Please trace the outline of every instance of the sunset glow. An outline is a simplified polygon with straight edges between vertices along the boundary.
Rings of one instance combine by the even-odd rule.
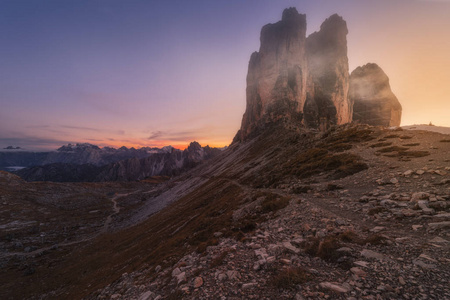
[[[238,1],[111,1],[0,1],[0,95],[0,148],[12,145],[31,150],[55,149],[63,144],[87,142],[101,146],[126,147],[160,147],[168,145],[183,149],[194,140],[203,145],[222,147],[230,143],[239,128],[244,111],[247,68],[251,53],[258,50],[260,28],[265,24],[279,20],[283,9],[290,6],[307,15],[308,34],[318,30],[322,21],[335,12],[346,20],[349,31],[347,38],[350,70],[369,62],[377,63],[390,78],[391,87],[403,107],[402,125],[427,124],[450,126],[450,1],[425,0],[343,1]]]

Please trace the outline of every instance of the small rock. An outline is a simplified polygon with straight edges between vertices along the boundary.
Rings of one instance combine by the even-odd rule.
[[[148,291],[142,294],[141,295],[138,299],[141,300],[151,300],[153,297],[154,295],[155,294],[150,291]]]
[[[448,243],[448,241],[440,237],[436,237],[432,239],[431,238],[430,242],[435,243]]]
[[[184,283],[186,283],[187,279],[186,278],[186,274],[187,273],[183,272],[181,273],[176,276],[177,280],[178,285],[179,284]]]
[[[246,283],[242,285],[242,289],[249,289],[253,288],[257,286],[257,283]]]
[[[369,267],[369,263],[365,261],[355,261],[354,263],[355,265],[368,268]]]
[[[289,251],[293,252],[294,254],[298,254],[300,253],[300,249],[299,249],[294,246],[288,241],[287,242],[283,242],[283,247]]]
[[[357,267],[352,267],[350,270],[352,273],[361,277],[365,277],[367,274],[366,272],[361,269]]]
[[[234,270],[230,270],[232,271],[227,271],[226,273],[227,277],[231,280],[238,280],[241,276],[239,272]]]
[[[400,276],[398,279],[400,284],[402,285],[406,285],[406,283],[403,277]]]
[[[347,293],[349,290],[344,287],[337,284],[332,283],[328,282],[323,282],[319,284],[321,288],[322,288],[326,289],[331,290],[338,293]]]
[[[413,171],[412,170],[408,170],[403,173],[404,176],[408,176],[412,175]]]
[[[373,228],[369,231],[376,233],[380,232],[381,231],[385,230],[385,227],[379,226],[377,226]]]
[[[383,260],[387,258],[382,254],[375,252],[371,250],[365,249],[364,248],[361,252],[361,255],[367,258],[371,258],[379,260]]]
[[[425,173],[425,171],[423,170],[418,170],[415,172],[417,175],[421,175]]]
[[[181,275],[181,271],[178,267],[176,268],[172,271],[172,277],[177,277],[180,273]]]
[[[198,288],[202,286],[204,282],[202,277],[198,276],[200,277],[196,277],[194,281],[193,286],[194,288]]]
[[[412,229],[415,231],[416,231],[424,226],[422,225],[412,225]]]
[[[414,264],[421,267],[425,269],[435,269],[435,266],[432,264],[428,264],[420,260],[417,259],[412,261],[413,263]]]
[[[450,226],[450,221],[443,221],[445,222],[429,223],[428,222],[428,227],[431,229],[438,229],[449,228]]]

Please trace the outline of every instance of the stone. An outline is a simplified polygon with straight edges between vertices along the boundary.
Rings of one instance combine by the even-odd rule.
[[[411,174],[412,176],[413,171],[412,170],[408,170],[406,171],[402,174],[406,177],[410,176]]]
[[[423,170],[418,170],[415,172],[417,175],[421,175],[425,173],[425,171]]]
[[[448,174],[448,172],[441,170],[435,170],[435,173],[439,175],[444,176]]]
[[[413,263],[413,264],[425,269],[435,269],[435,265],[431,264],[428,264],[420,260],[417,259],[412,261]]]
[[[294,246],[288,241],[287,242],[283,242],[283,244],[282,244],[284,248],[291,252],[295,254],[299,254],[300,253],[300,249],[299,249]]]
[[[374,233],[377,233],[382,231],[385,230],[385,227],[379,226],[375,226],[377,227],[372,228],[370,231]]]
[[[220,273],[217,277],[219,281],[223,281],[228,278],[227,274],[223,273]]]
[[[242,285],[242,289],[246,290],[247,289],[251,289],[257,286],[257,283],[246,283]]]
[[[366,249],[363,249],[361,252],[361,254],[363,257],[376,259],[379,260],[383,260],[387,258],[384,255],[374,251]]]
[[[415,231],[416,231],[424,226],[422,225],[412,225],[412,229]]]
[[[175,277],[179,275],[180,273],[181,275],[181,271],[180,268],[176,267],[178,268],[175,268],[172,272],[172,277]]]
[[[430,196],[428,193],[422,192],[417,192],[412,194],[410,202],[418,202],[420,200],[428,200]]]
[[[184,272],[181,273],[177,275],[176,276],[177,282],[178,284],[185,283],[186,283],[187,279],[186,277],[186,273]]]
[[[403,277],[400,276],[398,279],[400,284],[402,285],[406,285],[406,283]]]
[[[429,241],[429,242],[434,243],[448,243],[450,242],[440,237],[434,237],[434,238]]]
[[[428,223],[428,227],[431,229],[437,229],[450,228],[450,221],[443,221],[445,222]]]
[[[367,268],[369,267],[369,263],[365,261],[355,261],[354,264],[361,267],[365,267]]]
[[[370,63],[356,69],[350,74],[349,97],[353,105],[353,121],[376,126],[384,126],[389,127],[396,126],[400,126],[402,108],[397,98],[391,90],[388,77],[378,65],[373,63]]]
[[[202,277],[198,276],[200,277],[196,277],[194,280],[193,285],[194,288],[198,288],[202,286],[204,282]]]
[[[148,291],[144,293],[140,295],[141,296],[137,299],[140,300],[151,300],[153,297],[154,295],[155,294],[150,291]]]
[[[361,277],[363,277],[367,275],[367,273],[361,269],[357,267],[352,267],[350,270],[352,273]]]
[[[397,184],[398,183],[398,179],[396,178],[391,178],[390,181],[392,184]]]
[[[231,280],[237,280],[241,278],[241,276],[239,272],[235,270],[229,270],[231,271],[227,271],[226,274],[230,281]]]
[[[340,285],[333,283],[327,282],[323,282],[319,284],[321,288],[322,288],[326,289],[331,290],[338,293],[346,293],[350,291],[346,288]]]

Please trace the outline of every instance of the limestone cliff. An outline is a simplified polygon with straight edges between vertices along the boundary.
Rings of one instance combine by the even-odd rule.
[[[356,69],[351,73],[350,80],[350,87],[349,94],[350,100],[354,103],[353,112],[353,121],[371,125],[392,126],[399,126],[401,121],[402,108],[397,98],[391,90],[388,77],[384,72],[377,64],[370,63]]]
[[[319,31],[312,34],[307,38],[306,45],[306,51],[307,55],[309,76],[308,81],[308,92],[305,106],[303,110],[304,114],[304,124],[308,127],[316,128],[321,127],[327,127],[331,125],[347,123],[351,121],[352,115],[352,109],[351,104],[348,100],[349,72],[347,53],[347,42],[346,38],[348,31],[346,23],[340,16],[334,14],[323,22]]]
[[[284,10],[281,21],[274,24],[267,24],[262,28],[260,39],[261,44],[258,52],[254,52],[251,56],[248,68],[246,97],[247,103],[241,126],[234,141],[244,140],[268,123],[283,120],[309,128],[324,130],[331,126],[352,122],[353,116],[359,122],[377,125],[391,126],[400,124],[401,110],[400,105],[390,89],[387,77],[381,70],[371,68],[356,70],[353,76],[353,96],[349,97],[350,79],[347,52],[347,25],[343,18],[335,14],[325,20],[318,31],[306,38],[306,16],[298,13],[294,7]],[[355,114],[353,110],[353,102],[355,102]]]
[[[306,16],[299,14],[295,8],[284,9],[281,21],[274,24],[267,24],[262,28],[260,39],[261,44],[259,52],[254,52],[251,57],[248,69],[246,94],[247,98],[247,107],[242,121],[241,136],[245,137],[256,127],[262,123],[282,117],[295,118],[301,120],[301,113],[306,97],[306,81],[307,77],[305,47],[306,35]]]

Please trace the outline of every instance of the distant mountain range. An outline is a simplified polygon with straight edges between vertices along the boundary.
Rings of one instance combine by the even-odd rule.
[[[0,170],[10,171],[12,167],[31,167],[57,163],[78,164],[76,165],[87,164],[91,164],[97,166],[101,166],[122,160],[133,158],[143,158],[156,153],[168,153],[172,151],[173,147],[169,146],[161,148],[156,148],[144,147],[139,149],[123,147],[117,149],[109,147],[101,148],[95,145],[87,143],[80,143],[64,145],[55,151],[41,152],[23,151],[25,150],[18,151],[13,147],[8,147],[0,151]]]
[[[69,144],[61,147],[54,152],[0,152],[0,169],[14,172],[27,181],[83,182],[98,181],[121,181],[140,180],[150,176],[161,175],[172,176],[192,167],[205,159],[215,156],[221,149],[208,147],[202,147],[198,142],[192,142],[187,149],[181,150],[168,146],[161,148],[154,148],[146,147],[138,149],[122,147],[118,149],[107,147],[102,148],[91,144]]]

